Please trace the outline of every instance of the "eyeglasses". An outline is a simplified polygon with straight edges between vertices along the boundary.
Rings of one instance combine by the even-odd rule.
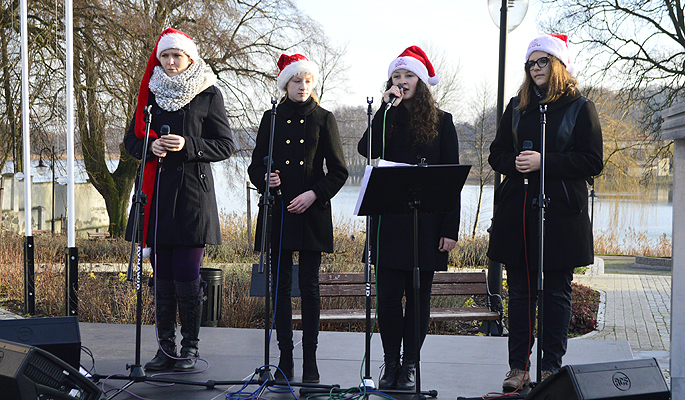
[[[530,60],[525,63],[525,66],[527,70],[529,70],[533,69],[534,65],[537,65],[541,69],[545,67],[546,67],[549,62],[549,57],[542,57],[536,60]]]

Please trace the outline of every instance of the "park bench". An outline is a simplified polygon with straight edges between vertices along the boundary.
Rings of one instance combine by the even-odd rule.
[[[487,279],[485,271],[477,272],[436,272],[433,280],[432,291],[433,297],[440,296],[484,296],[488,307],[431,308],[431,321],[476,321],[495,322],[501,325],[503,310],[501,296],[490,294],[487,284]],[[340,298],[351,297],[364,298],[366,293],[366,285],[363,273],[319,273],[320,294],[321,298]],[[342,309],[321,309],[320,323],[331,323],[360,322],[365,320],[367,311],[363,308],[346,308]],[[251,287],[251,296],[264,296],[264,285],[263,274],[257,273],[257,263],[253,267]],[[293,297],[299,296],[296,267],[294,265],[293,278]],[[293,321],[301,321],[301,315],[300,310],[293,310]],[[371,295],[375,296],[375,281],[372,273]],[[375,308],[370,313],[375,315]]]
[[[110,233],[108,232],[88,232],[87,235],[88,235],[88,239],[92,240],[103,239],[107,239],[110,237]]]

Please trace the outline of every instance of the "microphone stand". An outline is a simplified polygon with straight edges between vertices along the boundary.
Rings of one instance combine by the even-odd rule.
[[[536,377],[539,383],[541,379],[541,367],[542,359],[543,337],[544,285],[544,275],[543,271],[544,261],[545,211],[549,201],[546,197],[545,192],[545,164],[546,142],[546,119],[547,105],[540,105],[541,144],[540,155],[540,186],[539,197],[533,201],[533,205],[539,209],[539,235],[538,258],[538,274],[537,287],[538,311],[537,315],[538,319],[537,332],[537,360]]]
[[[145,132],[143,140],[143,146],[141,163],[136,181],[136,191],[134,196],[133,203],[135,208],[133,222],[133,238],[131,242],[131,249],[127,274],[127,280],[130,282],[134,280],[133,271],[134,261],[134,257],[138,257],[135,262],[136,267],[135,276],[136,304],[136,323],[134,364],[126,364],[126,369],[131,371],[127,377],[119,377],[130,381],[124,385],[117,389],[115,393],[106,399],[110,399],[116,396],[132,385],[137,382],[144,382],[147,378],[140,362],[142,322],[142,283],[143,246],[144,240],[143,238],[145,205],[147,201],[147,197],[142,188],[144,174],[147,157],[151,119],[151,111],[152,105],[147,105],[144,109]],[[107,375],[92,374],[93,381],[97,383],[101,377],[106,377]],[[117,379],[116,375],[113,379]]]
[[[275,122],[277,111],[277,99],[272,96],[271,101],[272,107],[271,111],[270,130],[268,149],[268,158],[265,162],[266,166],[266,177],[264,193],[260,199],[263,212],[262,219],[262,227],[260,249],[260,259],[258,273],[264,273],[265,282],[264,310],[265,331],[264,342],[264,367],[260,368],[259,382],[273,382],[274,378],[271,374],[269,366],[270,362],[270,343],[271,293],[272,282],[271,277],[271,245],[272,211],[273,210],[274,198],[270,190],[269,181],[273,163],[273,146],[275,127]]]
[[[371,339],[372,326],[371,319],[371,310],[372,306],[371,293],[372,288],[371,279],[371,268],[372,262],[371,257],[371,237],[370,233],[372,224],[372,216],[366,216],[366,228],[365,259],[364,275],[365,281],[365,296],[366,318],[365,341],[365,374],[362,381],[364,388],[374,389],[376,387],[371,375],[370,367]],[[372,130],[372,109],[373,97],[367,97],[367,127],[368,131],[367,152],[367,166],[371,166]]]
[[[273,164],[273,149],[277,108],[277,98],[271,97],[272,107],[271,111],[270,132],[267,157],[264,161],[266,168],[266,183],[260,206],[263,207],[261,240],[260,249],[260,259],[258,273],[265,273],[265,287],[265,310],[264,319],[265,323],[264,342],[264,364],[255,371],[260,375],[258,381],[236,382],[247,384],[257,384],[261,385],[257,398],[270,386],[294,386],[308,388],[332,390],[340,385],[328,385],[299,382],[287,382],[287,384],[276,383],[270,369],[270,353],[271,299],[272,276],[271,261],[271,237],[274,199],[269,186],[269,179]]]
[[[266,270],[265,283],[266,287],[265,298],[265,340],[264,365],[256,370],[260,378],[247,381],[220,381],[210,380],[203,382],[180,380],[146,375],[141,365],[140,361],[142,314],[142,294],[141,290],[142,272],[142,253],[144,240],[143,236],[144,226],[146,196],[142,190],[143,179],[148,147],[151,118],[151,106],[146,106],[145,111],[145,135],[143,145],[143,154],[136,185],[136,193],[134,197],[135,212],[133,230],[134,234],[128,272],[128,281],[132,280],[134,254],[137,255],[136,288],[137,294],[136,317],[136,336],[135,361],[133,365],[127,365],[126,368],[131,370],[129,376],[93,374],[92,378],[96,383],[102,378],[110,380],[124,379],[130,381],[120,388],[115,388],[116,392],[106,399],[111,400],[136,382],[153,382],[169,384],[179,384],[195,386],[202,386],[208,389],[213,389],[217,386],[252,385],[260,385],[259,398],[267,386],[273,386],[275,381],[270,372],[269,363],[270,290],[270,250],[266,243],[270,240],[271,218],[271,207],[274,198],[269,193],[269,188],[267,183],[263,199],[264,211],[260,263],[260,271]],[[271,128],[269,144],[269,160],[272,156],[277,99],[272,98],[272,111]],[[315,388],[332,388],[330,386],[302,383],[298,386],[305,386]],[[267,163],[267,173],[271,172],[271,163]]]

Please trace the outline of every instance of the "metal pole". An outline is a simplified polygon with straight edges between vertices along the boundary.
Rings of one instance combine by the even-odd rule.
[[[246,181],[246,193],[247,211],[246,215],[247,221],[247,230],[248,248],[248,252],[253,249],[252,236],[252,232],[251,209],[251,192],[250,194],[251,186],[250,181]]]
[[[24,168],[24,178],[25,230],[24,255],[24,312],[27,314],[35,314],[35,293],[34,270],[34,246],[32,232],[32,203],[30,142],[29,119],[29,91],[28,40],[27,15],[27,0],[20,0],[21,64],[21,92],[22,114],[21,118],[22,124]]]
[[[505,80],[506,50],[507,34],[508,34],[507,23],[508,7],[507,0],[502,0],[500,12],[500,22],[499,27],[500,31],[499,50],[499,65],[498,84],[497,107],[497,128],[499,128],[501,118],[504,112]],[[502,285],[502,264],[493,260],[489,260],[488,265],[488,284],[490,291],[493,295],[501,295]],[[501,174],[495,171],[494,180],[494,188],[496,191],[501,182]],[[503,328],[497,324],[491,324],[498,331],[489,333],[501,334]],[[496,205],[493,204],[493,216],[496,210]]]
[[[51,158],[52,164],[51,163],[52,177],[52,194],[51,215],[51,231],[54,235],[55,231],[55,163],[54,146],[52,146],[51,154]]]
[[[68,239],[65,272],[67,284],[67,297],[65,302],[67,307],[67,315],[78,315],[77,309],[78,301],[77,291],[78,287],[78,249],[75,245],[75,206],[74,153],[75,142],[74,137],[74,96],[73,73],[73,0],[65,0],[65,31],[66,47],[65,51],[66,59],[66,105],[67,127],[67,174],[68,186],[67,197]]]

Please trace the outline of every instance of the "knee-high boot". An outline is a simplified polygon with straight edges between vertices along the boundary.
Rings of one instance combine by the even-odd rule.
[[[176,333],[177,303],[175,291],[174,282],[170,280],[158,280],[156,281],[155,296],[156,294],[155,307],[156,330],[158,336],[159,348],[154,358],[144,366],[145,370],[159,371],[168,369],[174,366],[175,361],[172,357],[176,357],[176,342],[175,344]]]
[[[280,353],[278,369],[275,373],[275,379],[278,381],[293,380],[294,374],[293,347],[294,349],[292,326],[292,307],[290,295],[285,296],[280,294],[276,302],[275,329],[276,327],[278,345]]]
[[[314,296],[310,293],[306,294],[302,288],[302,327],[303,333],[302,337],[303,359],[303,370],[302,381],[305,383],[318,383],[320,378],[317,365],[316,354],[318,339],[320,312],[320,299],[318,291],[318,282],[317,284]]]
[[[299,284],[301,293],[302,315],[302,326],[303,370],[302,381],[306,383],[318,383],[320,379],[317,365],[316,354],[318,339],[320,316],[319,270],[321,261],[321,252],[300,251],[300,255]]]
[[[199,355],[198,345],[199,341],[199,333],[202,315],[202,309],[204,298],[204,294],[202,288],[202,281],[199,276],[196,280],[188,282],[175,282],[178,305],[181,324],[181,333],[183,337],[181,344],[180,360],[176,361],[174,368],[175,371],[184,371],[193,370],[195,366],[196,360]]]

